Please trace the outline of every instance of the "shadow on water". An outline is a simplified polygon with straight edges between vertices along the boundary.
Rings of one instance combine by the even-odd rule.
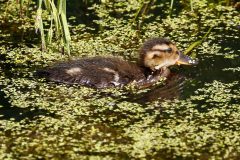
[[[163,84],[158,85],[154,86],[150,86],[148,91],[147,92],[139,93],[129,93],[129,91],[126,91],[126,93],[124,95],[125,98],[122,98],[111,93],[103,91],[102,93],[100,90],[99,94],[101,98],[108,97],[110,97],[114,99],[117,99],[116,102],[121,102],[125,101],[134,103],[138,103],[143,105],[150,102],[157,101],[172,100],[177,98],[178,99],[182,99],[182,92],[184,92],[185,88],[185,87],[191,78],[184,75],[173,72],[170,75]]]
[[[32,107],[26,108],[22,108],[14,106],[11,105],[10,100],[8,97],[7,99],[5,94],[1,89],[5,86],[1,86],[0,84],[0,120],[9,120],[20,121],[27,118],[31,120],[38,116],[42,115],[47,116],[51,116],[51,117],[55,116],[54,114],[49,112],[49,111],[43,109],[33,108]],[[27,75],[23,72],[19,72],[21,73],[16,76],[10,70],[11,68],[15,68],[17,67],[13,64],[7,64],[3,63],[5,64],[1,64],[2,71],[6,77],[15,78],[23,77],[30,78],[29,76],[25,76]],[[6,61],[5,57],[0,57],[0,59],[4,60],[5,59]]]
[[[33,119],[36,117],[41,115],[46,116],[54,117],[55,115],[54,113],[50,113],[49,111],[42,109],[34,108],[28,107],[30,108],[21,108],[13,106],[9,103],[9,99],[8,98],[4,98],[6,97],[4,93],[0,89],[0,102],[1,106],[0,107],[0,120],[7,120],[20,121],[27,118],[28,119]]]

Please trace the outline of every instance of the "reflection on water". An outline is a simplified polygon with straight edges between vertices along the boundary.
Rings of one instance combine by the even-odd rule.
[[[165,86],[156,86],[146,93],[144,93],[136,97],[131,97],[128,99],[132,99],[133,102],[141,103],[141,104],[154,101],[157,100],[161,100],[179,98],[181,95],[182,90],[183,92],[185,81],[186,81],[186,77],[183,76],[178,74],[171,74],[164,85]]]

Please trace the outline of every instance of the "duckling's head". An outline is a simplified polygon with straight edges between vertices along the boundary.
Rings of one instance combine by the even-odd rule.
[[[140,50],[140,63],[145,67],[149,68],[153,71],[158,70],[162,68],[164,69],[168,67],[169,66],[177,64],[181,64],[190,65],[195,64],[198,62],[195,60],[193,60],[189,57],[183,54],[177,49],[176,45],[169,40],[164,38],[154,38],[150,39],[145,42]]]

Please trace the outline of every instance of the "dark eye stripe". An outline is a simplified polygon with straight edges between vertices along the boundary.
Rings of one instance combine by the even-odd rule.
[[[172,52],[172,48],[169,48],[164,51],[168,52]]]
[[[166,52],[170,52],[168,53],[172,52],[172,48],[168,48],[166,49],[162,49],[164,50],[158,49],[154,49],[151,51],[155,51]]]

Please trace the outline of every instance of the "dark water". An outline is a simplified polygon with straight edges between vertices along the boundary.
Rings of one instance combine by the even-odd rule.
[[[225,69],[230,68],[235,68],[240,67],[240,59],[238,53],[240,49],[240,39],[232,38],[225,38],[229,35],[233,35],[238,36],[240,37],[240,29],[238,29],[238,32],[225,32],[225,37],[223,34],[223,37],[216,41],[211,43],[218,43],[221,47],[220,51],[218,52],[222,54],[220,55],[215,55],[209,56],[208,54],[204,54],[198,55],[198,58],[200,62],[197,66],[191,69],[184,70],[180,70],[180,73],[186,74],[188,76],[193,78],[193,80],[192,84],[188,85],[185,89],[183,96],[188,97],[190,91],[190,93],[198,88],[200,88],[206,83],[210,83],[214,81],[215,80],[219,81],[223,83],[230,83],[234,81],[239,81],[240,79],[240,75],[238,71],[225,70]],[[231,54],[236,54],[237,56],[238,57],[230,58],[226,58],[227,56],[231,56]],[[234,87],[238,87],[235,89],[240,89],[240,84],[239,84]],[[229,50],[225,50],[225,48],[229,48]]]

